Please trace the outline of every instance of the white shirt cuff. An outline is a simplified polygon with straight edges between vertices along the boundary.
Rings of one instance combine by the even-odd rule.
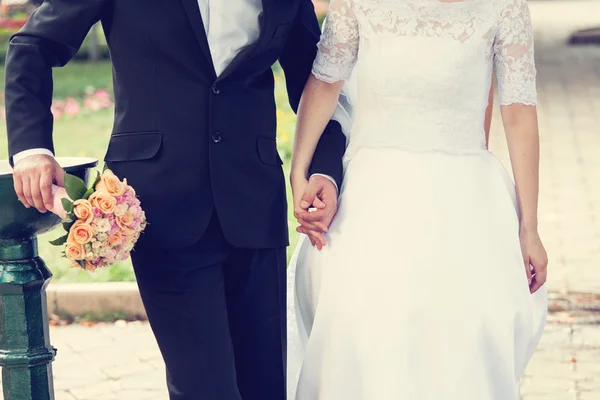
[[[311,177],[314,176],[321,176],[329,180],[333,183],[336,188],[339,194],[339,189],[337,184],[334,179],[330,176],[325,174],[315,173],[316,174],[312,174]]]
[[[54,155],[50,150],[42,148],[33,148],[35,149],[26,150],[18,153],[13,156],[13,164],[15,165],[20,161],[28,157],[36,155],[47,155],[53,157],[54,157]]]

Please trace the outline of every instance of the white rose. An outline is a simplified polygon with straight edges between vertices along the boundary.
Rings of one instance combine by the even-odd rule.
[[[106,233],[99,233],[97,236],[97,238],[99,242],[103,242],[107,240],[108,238],[108,234]]]
[[[110,222],[108,219],[104,218],[95,222],[94,227],[96,231],[101,233],[110,231],[111,226]]]
[[[126,203],[116,206],[114,214],[118,217],[125,215],[127,212],[129,207],[128,204],[124,204]]]

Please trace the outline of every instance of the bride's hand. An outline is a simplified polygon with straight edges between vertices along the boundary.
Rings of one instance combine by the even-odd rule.
[[[309,184],[309,180],[304,175],[292,172],[291,177],[291,184],[293,196],[294,214],[296,216],[303,212],[307,211],[302,205],[304,195]],[[314,230],[310,230],[301,226],[296,229],[299,233],[307,235],[313,246],[317,246],[320,250],[327,244],[321,232]]]
[[[522,229],[520,233],[520,240],[523,257],[524,262],[530,288],[530,292],[534,293],[538,290],[545,284],[547,277],[547,272],[548,256],[539,236],[537,230],[529,231]],[[534,267],[532,272],[530,266]]]
[[[302,199],[300,212],[296,209],[294,214],[301,226],[296,231],[303,233],[310,231],[318,236],[319,242],[313,243],[320,251],[327,243],[324,234],[328,232],[331,223],[337,212],[338,201],[337,203],[338,193],[337,186],[330,178],[320,175],[312,175],[309,180]]]

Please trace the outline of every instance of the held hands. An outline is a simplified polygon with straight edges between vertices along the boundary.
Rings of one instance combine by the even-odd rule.
[[[64,187],[64,178],[65,172],[53,157],[46,155],[32,155],[21,160],[15,165],[13,173],[14,181],[14,189],[19,199],[27,208],[34,207],[40,212],[44,213],[49,210],[53,210],[54,204],[53,183],[61,187]]]
[[[327,244],[324,235],[328,230],[330,224],[337,211],[337,188],[330,180],[322,176],[314,175],[308,180],[302,176],[292,176],[292,186],[294,202],[294,215],[300,224],[297,231],[308,236],[312,245],[317,247],[320,251]],[[317,209],[313,211],[309,211],[310,208]]]
[[[546,251],[542,243],[537,230],[529,231],[525,229],[521,229],[520,236],[520,240],[524,263],[531,293],[534,293],[538,290],[545,284],[547,277],[547,271],[548,259]]]

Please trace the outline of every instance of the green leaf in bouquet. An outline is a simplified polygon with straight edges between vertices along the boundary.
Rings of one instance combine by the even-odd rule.
[[[92,190],[95,190],[96,185],[100,182],[101,178],[101,175],[99,171],[96,171],[96,176],[91,187]],[[106,165],[105,168],[106,170]]]
[[[69,213],[73,211],[74,207],[73,202],[66,198],[62,198],[61,201],[63,207],[66,212]]]
[[[85,192],[82,198],[86,200],[88,200],[94,192],[95,190],[94,186],[92,186]]]
[[[65,174],[64,183],[65,181],[65,188],[69,197],[73,200],[77,200],[82,199],[87,190],[87,187],[84,181],[78,177],[70,174]]]
[[[86,264],[84,260],[77,260],[77,262],[81,267],[82,269],[86,270]]]
[[[65,231],[69,232],[74,223],[74,221],[73,220],[69,220],[62,223],[64,224],[62,225]]]
[[[68,238],[68,234],[52,241],[50,241],[50,244],[56,246],[60,246],[65,244]]]

